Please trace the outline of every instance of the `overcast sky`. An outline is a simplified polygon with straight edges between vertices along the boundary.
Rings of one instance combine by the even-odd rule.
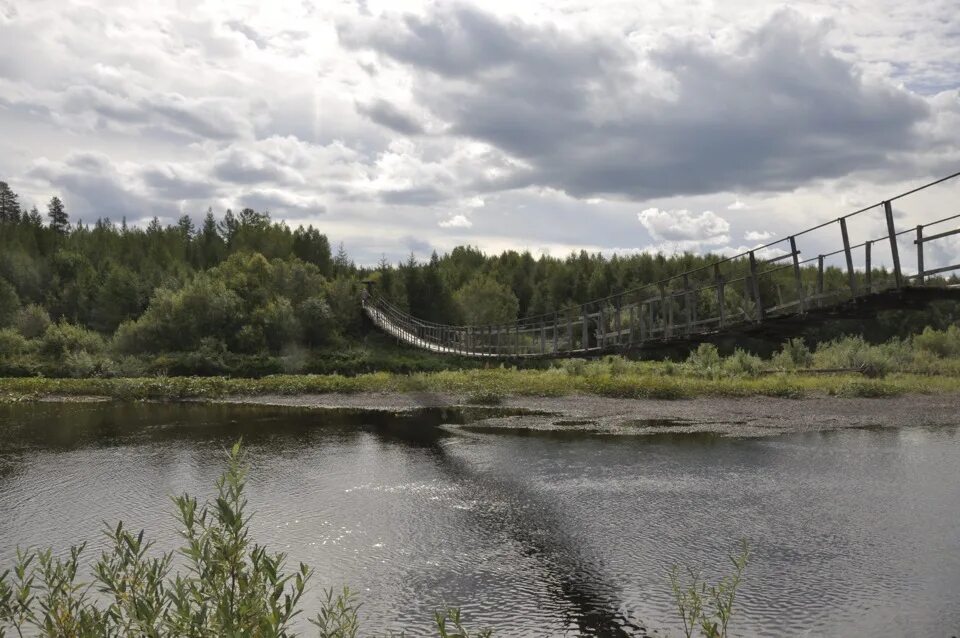
[[[960,9],[956,1],[833,0],[784,4],[724,0],[714,2],[561,0],[492,2],[258,1],[177,2],[0,0],[0,174],[31,206],[59,193],[74,220],[174,218],[249,206],[294,223],[314,223],[364,264],[471,243],[489,252],[512,248],[562,255],[572,250],[736,250],[881,199],[929,178],[960,170]],[[952,187],[937,203],[949,209],[960,191]]]

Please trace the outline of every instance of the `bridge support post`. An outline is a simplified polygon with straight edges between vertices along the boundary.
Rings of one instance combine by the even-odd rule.
[[[586,353],[589,349],[589,321],[586,304],[582,308],[582,350]]]
[[[559,325],[558,327],[559,319],[559,314],[555,310],[553,321],[553,353],[554,355],[558,354],[559,350],[559,339],[558,335]]]
[[[818,301],[817,306],[822,308],[823,302],[822,296],[824,292],[824,261],[825,257],[822,254],[818,256],[817,293]]]
[[[848,275],[848,281],[852,296],[857,296],[857,291],[856,278],[853,263],[847,226],[845,218],[840,218],[840,224]]]
[[[719,328],[723,330],[725,322],[725,301],[724,280],[721,274],[719,264],[714,264],[713,268],[717,294],[718,313],[719,323]]]
[[[795,237],[791,236],[789,240],[792,256],[794,276],[796,284],[800,313],[804,313],[806,309],[805,302],[805,298],[799,261],[799,252],[797,248]]]
[[[865,251],[865,287],[867,294],[872,293],[872,263],[871,265],[872,257],[872,240],[867,240],[864,245]]]
[[[629,308],[629,328],[628,345],[633,345],[635,337],[636,322],[637,312],[637,307],[635,304],[631,304]]]
[[[916,228],[917,237],[915,241],[917,248],[917,265],[918,271],[917,276],[917,280],[920,285],[924,285],[924,270],[923,229],[923,225],[918,225]]]
[[[895,283],[898,289],[902,287],[902,275],[898,249],[897,238],[893,216],[892,206],[889,200],[883,203],[891,250],[891,255],[893,264]]]
[[[616,312],[614,324],[615,334],[616,332],[615,345],[618,349],[621,344],[622,338],[621,339],[622,321],[621,317],[622,311],[622,301],[621,297],[617,297],[616,306]]]
[[[692,319],[690,299],[689,276],[685,274],[683,276],[683,286],[684,290],[683,294],[684,304],[684,312],[685,334],[689,336],[692,328]]]
[[[567,352],[572,352],[574,349],[573,328],[573,324],[572,309],[568,309],[567,313]]]
[[[752,291],[756,307],[756,320],[758,323],[763,321],[764,317],[764,310],[761,296],[759,278],[756,259],[754,251],[749,251],[750,278]]]
[[[546,354],[546,337],[545,324],[541,320],[540,331],[540,354],[542,355]]]

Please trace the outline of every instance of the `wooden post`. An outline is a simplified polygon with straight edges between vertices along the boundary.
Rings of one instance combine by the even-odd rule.
[[[649,321],[649,328],[651,339],[655,330],[656,322],[654,302],[652,301],[648,303]]]
[[[902,276],[895,227],[893,216],[892,207],[890,201],[883,202],[887,226],[891,249],[891,255],[893,263],[895,284],[898,289],[902,287]]]
[[[540,331],[540,354],[543,355],[546,353],[546,339],[545,324],[541,320]]]
[[[504,325],[498,326],[496,337],[496,353],[498,357],[501,356],[501,351],[502,353],[501,346],[502,346],[501,339],[501,334],[503,330]]]
[[[558,325],[559,321],[559,317],[558,312],[555,311],[554,315],[553,326],[553,352],[555,356],[559,350],[559,342],[558,333],[559,327]]]
[[[567,322],[568,344],[568,352],[572,352],[574,350],[573,331],[573,325],[572,312],[568,310],[567,315]]]
[[[924,283],[924,261],[923,238],[923,225],[917,225],[916,230],[917,238],[915,242],[917,247],[917,266],[918,270],[917,277],[918,284],[923,285]]]
[[[856,297],[857,293],[856,279],[853,265],[852,256],[846,222],[845,218],[840,218],[840,224],[848,275],[848,280],[852,295]]]
[[[872,241],[868,239],[865,243],[865,286],[867,294],[872,293],[872,267],[871,263]]]
[[[631,304],[629,308],[629,331],[628,344],[631,345],[634,343],[636,326],[637,308],[637,304]]]
[[[761,297],[757,264],[754,251],[749,251],[749,264],[750,268],[752,289],[757,312],[756,322],[762,322],[764,318],[764,310]]]
[[[622,308],[622,298],[618,296],[616,304],[615,327],[616,338],[615,336],[615,345],[619,347],[621,340],[622,318],[621,320]]]
[[[519,358],[521,346],[520,327],[519,321],[515,326],[515,334],[514,351],[514,355]]]
[[[690,297],[689,278],[687,274],[683,274],[683,283],[684,293],[683,291],[684,307],[685,335],[689,335],[692,329],[692,317],[690,303]]]
[[[669,338],[672,338],[673,334],[674,316],[673,300],[674,296],[672,293],[669,298],[667,310],[667,322],[666,333]]]
[[[714,264],[714,278],[716,283],[719,324],[719,328],[722,329],[725,323],[725,306],[724,283],[719,264]]]
[[[585,304],[582,308],[582,350],[585,352],[589,350],[589,332],[587,307]]]
[[[660,286],[661,306],[660,310],[661,330],[661,339],[667,339],[668,335],[667,316],[668,314],[665,285],[661,284]]]
[[[796,284],[800,313],[804,313],[806,309],[804,292],[799,261],[799,253],[796,244],[795,237],[791,236],[789,241],[791,250],[793,254],[793,267]]]
[[[824,255],[818,255],[818,264],[817,287],[817,294],[819,298],[824,292]],[[822,299],[820,299],[819,304],[822,304]]]
[[[604,309],[601,301],[601,304],[598,309],[598,346],[601,351],[604,348],[606,344],[605,322]]]

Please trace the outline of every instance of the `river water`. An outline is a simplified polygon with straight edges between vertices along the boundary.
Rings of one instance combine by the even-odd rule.
[[[622,437],[477,431],[440,424],[464,422],[470,416],[451,410],[428,410],[406,415],[241,406],[133,404],[26,404],[0,407],[0,571],[9,563],[17,545],[50,546],[62,551],[72,542],[91,540],[90,558],[100,553],[103,521],[145,529],[160,549],[174,549],[177,539],[170,495],[184,492],[209,497],[229,445],[242,436],[250,456],[249,494],[254,539],[314,567],[317,575],[304,607],[315,611],[323,587],[348,585],[361,595],[364,635],[403,630],[415,637],[431,630],[432,611],[451,604],[461,607],[469,625],[493,627],[499,635],[679,635],[667,574],[673,564],[692,566],[712,579],[728,571],[727,555],[746,537],[752,552],[731,625],[734,635],[952,636],[960,632],[960,428],[858,429],[760,439],[731,439],[700,435]]]

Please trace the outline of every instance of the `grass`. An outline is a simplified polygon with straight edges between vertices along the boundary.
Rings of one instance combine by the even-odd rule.
[[[703,344],[684,361],[635,361],[613,356],[597,360],[569,359],[540,363],[538,368],[520,368],[503,365],[497,368],[419,369],[337,372],[318,374],[270,374],[262,376],[192,376],[132,374],[94,374],[73,378],[34,376],[0,378],[0,403],[58,396],[73,397],[97,396],[125,400],[168,400],[278,394],[283,395],[386,392],[393,393],[429,392],[459,395],[470,404],[495,405],[508,396],[559,396],[582,395],[644,399],[678,399],[698,397],[749,397],[764,396],[798,398],[813,396],[859,397],[885,397],[913,393],[925,394],[960,393],[960,329],[952,327],[941,332],[929,329],[912,338],[871,345],[858,337],[848,337],[820,344],[813,350],[797,338],[784,343],[781,350],[766,360],[739,349],[724,358],[713,345]]]
[[[764,396],[797,398],[826,395],[842,397],[886,397],[910,393],[931,394],[960,392],[960,377],[930,376],[906,373],[892,373],[883,378],[871,379],[860,374],[814,375],[783,372],[754,377],[701,377],[684,372],[665,374],[650,365],[650,369],[630,370],[615,375],[605,371],[573,376],[559,369],[541,370],[521,370],[506,368],[409,374],[375,373],[352,376],[330,375],[274,375],[256,379],[204,377],[91,378],[87,379],[0,378],[0,403],[52,397],[104,397],[122,400],[173,400],[278,394],[285,395],[336,393],[377,393],[434,392],[465,396],[470,403],[488,404],[509,395],[549,397],[579,395],[645,399],[678,399],[700,397],[745,397]]]

